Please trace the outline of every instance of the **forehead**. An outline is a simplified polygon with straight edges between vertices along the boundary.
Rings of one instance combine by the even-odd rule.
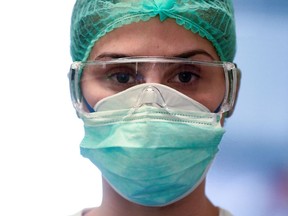
[[[174,20],[168,19],[162,22],[157,18],[153,18],[145,22],[138,22],[123,26],[108,33],[96,42],[89,56],[89,60],[92,60],[104,54],[116,54],[128,56],[176,56],[196,50],[207,52],[212,58],[211,60],[220,60],[212,44],[207,40],[177,24]]]

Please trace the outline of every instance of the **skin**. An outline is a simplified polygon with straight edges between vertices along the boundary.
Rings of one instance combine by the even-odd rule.
[[[212,44],[207,40],[176,24],[174,20],[167,20],[161,23],[157,17],[145,22],[134,23],[114,30],[103,37],[96,43],[90,55],[89,60],[108,58],[112,55],[139,56],[162,56],[166,57],[182,55],[184,53],[202,52],[192,57],[198,60],[206,59],[211,60],[220,60]],[[103,178],[103,197],[101,206],[90,210],[85,213],[85,216],[157,216],[161,215],[170,216],[219,216],[219,209],[211,203],[205,194],[205,180],[190,194],[184,198],[174,203],[164,207],[146,207],[135,204],[128,201],[115,192],[107,182]],[[216,109],[221,102],[224,95],[224,88],[219,87],[212,90],[213,94],[209,93],[200,95],[196,100],[200,102],[212,111]],[[115,93],[104,88],[98,87],[97,92],[93,89],[95,85],[88,85],[83,89],[83,93],[89,104],[94,104],[99,100]],[[167,82],[160,73],[147,73],[145,81],[149,82],[167,84]],[[212,78],[222,80],[221,74]]]

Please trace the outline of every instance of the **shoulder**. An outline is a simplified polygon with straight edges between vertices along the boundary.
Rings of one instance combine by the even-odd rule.
[[[219,210],[219,216],[233,216],[230,212],[224,209],[220,208],[219,207],[220,212]]]

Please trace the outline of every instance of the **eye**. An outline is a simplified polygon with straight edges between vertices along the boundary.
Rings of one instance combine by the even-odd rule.
[[[178,69],[174,70],[172,79],[170,79],[170,82],[179,83],[188,84],[196,82],[200,77],[200,72],[199,68],[193,66],[189,66],[189,65],[187,66],[183,66],[180,68],[176,68]]]
[[[178,74],[178,78],[180,82],[187,83],[194,79],[195,77],[195,75],[190,72],[181,72]]]
[[[135,81],[135,72],[130,68],[114,68],[108,71],[109,76],[108,74],[108,79],[109,79],[114,82],[118,84],[133,84]]]
[[[111,78],[115,81],[120,82],[118,83],[122,83],[124,84],[133,82],[133,79],[129,73],[115,73],[117,74],[113,74],[113,75],[109,77]]]

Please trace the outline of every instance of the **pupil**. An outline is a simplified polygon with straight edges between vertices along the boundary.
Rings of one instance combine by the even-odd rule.
[[[191,73],[187,72],[182,72],[180,73],[179,74],[179,80],[182,82],[186,83],[190,81],[192,76]]]
[[[117,81],[120,83],[127,83],[129,80],[129,74],[121,73],[119,74],[117,74]]]

